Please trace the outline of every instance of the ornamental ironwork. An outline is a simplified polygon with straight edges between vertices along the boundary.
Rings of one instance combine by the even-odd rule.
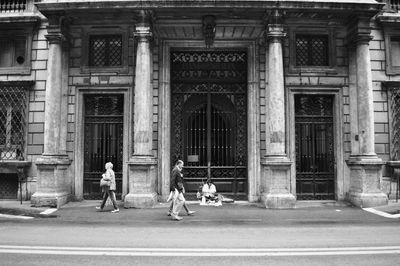
[[[185,163],[184,172],[187,192],[193,194],[207,178],[212,178],[220,192],[238,199],[245,199],[247,195],[247,78],[247,56],[245,51],[177,51],[171,53],[172,127],[171,153],[172,164],[181,158]]]
[[[309,95],[295,95],[295,133],[296,165],[296,187],[297,199],[302,200],[326,200],[335,198],[334,154],[333,115],[333,96]]]
[[[99,184],[104,168],[106,162],[113,162],[116,182],[116,194],[119,199],[122,192],[123,138],[123,108],[124,96],[119,95],[89,95],[85,96],[84,150],[84,193],[83,197],[86,199],[101,199],[101,191]]]

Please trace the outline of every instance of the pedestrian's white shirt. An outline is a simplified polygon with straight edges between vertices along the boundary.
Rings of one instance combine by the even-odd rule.
[[[212,184],[209,186],[208,184],[204,184],[202,190],[203,195],[207,197],[210,196],[214,196],[214,195],[216,192],[216,188],[214,184]]]

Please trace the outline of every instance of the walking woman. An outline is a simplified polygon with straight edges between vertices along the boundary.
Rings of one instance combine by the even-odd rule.
[[[178,160],[173,170],[172,170],[170,186],[170,190],[174,193],[173,200],[171,204],[170,208],[172,212],[169,214],[171,215],[173,220],[182,220],[182,217],[179,216],[179,213],[184,205],[185,201],[183,194],[184,187],[183,186],[183,181],[184,181],[182,172],[183,166],[184,164],[182,160]]]
[[[103,175],[103,179],[107,181],[108,181],[109,185],[103,186],[102,187],[103,195],[103,199],[102,203],[100,207],[96,207],[96,209],[103,210],[104,207],[108,197],[110,197],[111,200],[114,208],[115,209],[110,212],[114,213],[119,212],[119,209],[116,200],[115,191],[116,189],[115,174],[113,170],[112,171],[113,165],[111,162],[107,162],[105,165],[106,172]]]

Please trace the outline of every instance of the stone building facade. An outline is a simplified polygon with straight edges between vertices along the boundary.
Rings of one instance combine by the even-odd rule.
[[[70,200],[95,199],[100,196],[99,181],[105,162],[113,161],[117,182],[117,194],[124,202],[125,207],[151,207],[168,197],[171,167],[179,158],[185,162],[187,197],[191,198],[202,182],[211,177],[221,194],[240,200],[263,203],[267,208],[293,208],[298,200],[346,200],[363,207],[386,204],[389,198],[396,198],[400,147],[400,59],[399,0],[283,1],[213,1],[57,0],[10,0],[2,2],[0,9],[0,146],[0,198],[29,199],[35,206],[60,206]]]

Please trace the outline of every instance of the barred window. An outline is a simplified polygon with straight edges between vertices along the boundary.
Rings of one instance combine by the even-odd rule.
[[[391,160],[396,160],[396,161],[400,160],[400,85],[397,85],[397,86],[389,88],[389,101],[390,111],[392,119],[391,118],[392,123],[390,129],[391,127],[391,133],[390,131],[391,139]]]
[[[328,35],[296,35],[295,47],[296,51],[296,66],[329,66],[328,53]]]
[[[122,35],[91,35],[89,41],[89,65],[97,67],[108,66],[122,66]]]
[[[25,137],[26,127],[27,91],[27,87],[23,84],[0,84],[0,160],[24,160]]]

